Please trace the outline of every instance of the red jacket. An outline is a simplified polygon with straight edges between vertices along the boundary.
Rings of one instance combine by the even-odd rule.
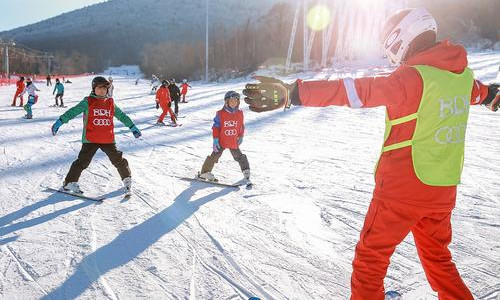
[[[190,87],[188,83],[182,83],[181,86],[181,94],[185,94],[183,95],[187,94],[188,88],[189,87]]]
[[[16,93],[19,93],[23,91],[25,87],[25,85],[24,81],[19,80],[19,81],[16,82],[16,84],[17,88]]]
[[[443,41],[431,48],[412,57],[408,62],[397,69],[387,77],[370,77],[355,79],[345,79],[329,81],[314,81],[306,82],[298,81],[300,102],[305,106],[324,106],[335,105],[355,107],[369,107],[386,106],[390,120],[395,119],[417,112],[423,91],[423,82],[418,72],[410,66],[417,65],[427,65],[457,73],[461,73],[468,65],[466,51],[461,45],[454,45],[447,41]],[[416,177],[413,166],[410,146],[395,150],[386,152],[381,156],[375,177],[376,185],[374,192],[374,197],[391,201],[398,201],[417,206],[447,210],[454,207],[456,195],[456,186],[446,187],[430,186],[423,183]],[[411,139],[415,129],[416,120],[393,127],[385,145]],[[471,99],[471,104],[481,104],[488,92],[488,88],[476,80],[472,90]]]
[[[218,138],[221,147],[223,148],[234,149],[238,148],[238,138],[244,135],[244,121],[243,112],[237,108],[233,110],[229,108],[225,107],[223,109],[218,111],[214,119],[214,123],[212,128],[213,132],[213,138]]]
[[[171,102],[170,93],[167,87],[162,86],[162,87],[159,88],[156,93],[156,102],[157,102],[161,105],[159,106],[166,107]]]

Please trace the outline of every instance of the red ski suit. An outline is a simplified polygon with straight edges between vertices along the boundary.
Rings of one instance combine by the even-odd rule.
[[[451,240],[451,212],[455,205],[456,193],[456,186],[430,186],[423,183],[416,176],[412,161],[411,146],[382,153],[375,176],[376,185],[355,252],[351,282],[351,299],[384,299],[383,281],[389,265],[389,260],[397,245],[412,231],[420,260],[432,289],[438,292],[439,299],[473,299],[470,292],[462,280],[451,258],[451,254],[447,247]],[[463,72],[468,63],[465,49],[461,46],[444,41],[427,50],[417,54],[387,77],[372,77],[326,81],[298,82],[299,97],[303,106],[319,107],[332,105],[349,106],[354,108],[386,106],[389,119],[394,120],[414,113],[418,110],[423,90],[423,81],[413,65],[426,65],[457,73]],[[393,127],[385,145],[389,145],[412,138],[415,128],[416,120]],[[475,80],[471,96],[471,104],[481,104],[488,92],[488,87]]]
[[[162,110],[162,114],[160,116],[158,120],[158,122],[163,122],[164,117],[169,113],[172,121],[174,123],[176,122],[174,114],[169,104],[171,103],[170,93],[167,87],[166,86],[162,86],[157,90],[156,95],[156,101],[160,106]]]
[[[17,88],[13,99],[12,105],[15,105],[17,97],[20,95],[20,106],[24,105],[23,104],[23,96],[21,95],[25,88],[25,82],[20,80],[16,82],[16,84]]]

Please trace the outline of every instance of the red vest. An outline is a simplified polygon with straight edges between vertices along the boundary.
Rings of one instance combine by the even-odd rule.
[[[86,133],[86,138],[89,142],[107,144],[114,143],[114,125],[113,121],[114,115],[114,102],[112,98],[99,99],[91,97],[87,97],[88,105],[88,111]]]
[[[219,116],[220,121],[219,138],[219,142],[222,148],[235,149],[239,147],[237,141],[239,137],[243,135],[244,131],[244,125],[243,112],[240,110],[234,113],[230,113],[223,109],[217,112]]]

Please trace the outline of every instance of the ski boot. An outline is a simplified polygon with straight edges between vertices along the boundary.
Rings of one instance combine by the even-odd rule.
[[[131,184],[132,186],[132,181],[131,177],[128,177],[123,179],[124,190],[125,192],[125,196],[130,196],[132,195]]]
[[[68,183],[64,182],[63,187],[64,190],[67,191],[77,194],[83,194],[83,192],[80,188],[78,182],[70,182]]]
[[[217,180],[214,175],[210,172],[205,172],[207,173],[201,173],[203,174],[198,173],[197,177],[200,179],[208,181],[217,182],[218,182],[218,178]]]
[[[243,181],[247,188],[251,188],[253,184],[252,183],[250,179],[250,169],[246,169],[242,171],[244,177]]]

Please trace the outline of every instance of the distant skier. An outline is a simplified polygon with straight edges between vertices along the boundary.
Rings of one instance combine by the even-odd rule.
[[[64,105],[63,101],[64,91],[64,86],[57,77],[56,79],[56,83],[54,87],[53,94],[57,91],[57,93],[55,97],[55,106],[59,106],[58,100],[59,98],[61,103],[60,106],[63,107]]]
[[[179,106],[178,104],[180,100],[180,90],[175,83],[175,79],[173,78],[172,78],[168,87],[170,94],[171,99],[174,103],[175,109],[174,107],[174,112],[176,116],[178,116]]]
[[[384,280],[392,254],[408,234],[412,233],[420,260],[432,290],[436,291],[439,299],[473,299],[472,295],[460,276],[448,248],[452,238],[451,213],[454,208],[464,160],[465,135],[470,105],[483,104],[495,112],[500,104],[498,85],[487,86],[474,79],[474,74],[468,67],[466,50],[462,46],[453,44],[448,41],[436,42],[437,21],[423,8],[401,10],[389,18],[385,24],[381,41],[387,56],[393,63],[401,65],[393,73],[385,77],[347,78],[335,80],[303,81],[299,79],[290,85],[276,79],[259,77],[260,83],[247,85],[243,92],[252,111],[262,112],[292,105],[315,107],[335,105],[356,108],[386,106],[386,129],[382,152],[375,173],[375,189],[355,251],[351,281],[351,299],[384,299]]]
[[[163,80],[161,85],[157,92],[156,91],[156,96],[155,100],[157,104],[157,106],[160,106],[162,110],[162,113],[157,121],[158,126],[159,125],[164,125],[163,120],[165,116],[169,113],[170,113],[170,117],[172,122],[172,124],[176,125],[177,124],[175,115],[174,114],[170,106],[171,102],[171,99],[169,89],[166,87],[170,84],[167,80]]]
[[[114,88],[113,82],[113,78],[112,77],[108,77],[108,80],[110,84],[108,90],[108,92],[107,97],[112,98],[113,98]]]
[[[73,162],[63,183],[64,190],[70,191],[76,193],[83,193],[80,188],[78,182],[81,174],[89,165],[97,150],[100,149],[107,155],[113,165],[116,167],[124,185],[125,193],[130,194],[132,185],[131,172],[127,160],[122,156],[122,152],[118,150],[115,143],[114,126],[113,118],[115,117],[131,130],[135,138],[139,138],[141,134],[140,130],[135,126],[133,122],[114,102],[113,98],[107,97],[108,90],[111,84],[106,78],[99,76],[92,79],[92,90],[89,96],[85,97],[80,103],[68,110],[56,120],[52,127],[52,132],[55,136],[61,125],[70,121],[70,120],[83,113],[83,119],[84,125],[82,137],[82,147],[77,159]]]
[[[19,96],[20,99],[20,102],[19,107],[23,106],[23,95],[22,95],[25,88],[24,77],[21,76],[17,82],[16,83],[16,91],[11,106],[16,106],[16,100]]]
[[[159,85],[160,85],[160,80],[154,75],[152,75],[152,77],[151,84],[152,88],[150,93],[153,94],[155,94]]]
[[[48,87],[49,85],[52,86],[51,76],[49,73],[46,78],[46,83]]]
[[[244,120],[243,111],[239,109],[240,99],[240,94],[234,91],[228,91],[224,97],[224,105],[222,109],[217,111],[212,128],[213,144],[213,151],[205,160],[198,176],[202,179],[210,181],[218,181],[212,173],[214,166],[218,161],[225,149],[229,149],[234,160],[238,162],[244,177],[248,185],[250,182],[250,169],[248,160],[246,155],[242,153],[239,147],[243,141],[244,131]]]
[[[28,95],[28,99],[27,104],[23,106],[25,110],[27,113],[25,116],[26,119],[32,119],[32,106],[37,103],[38,99],[38,95],[36,95],[36,91],[40,91],[34,84],[29,76],[26,80],[26,86],[24,90],[21,95],[21,96],[25,94],[27,91]]]
[[[187,83],[187,79],[183,79],[181,86],[182,101],[180,102],[185,103],[187,103],[186,99],[186,95],[188,91],[188,87],[191,88],[193,88]]]

